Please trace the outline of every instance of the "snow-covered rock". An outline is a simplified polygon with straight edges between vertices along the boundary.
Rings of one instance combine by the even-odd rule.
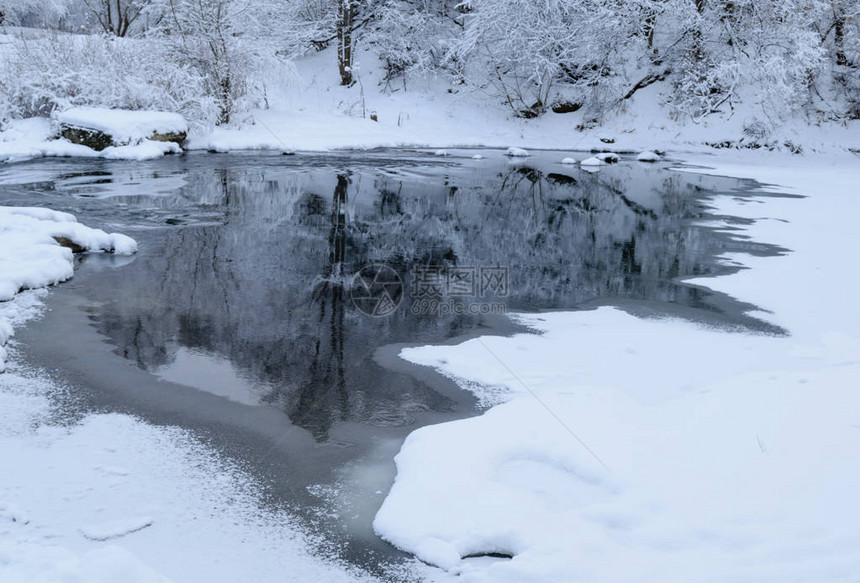
[[[449,154],[447,150],[443,149],[439,149],[434,152],[434,155],[440,157],[445,157],[449,156]]]
[[[73,251],[106,251],[121,255],[133,255],[137,250],[137,243],[131,238],[121,234],[112,234],[80,224],[73,215],[42,208],[14,207],[0,207],[0,302],[9,301],[23,289],[36,289],[59,283],[73,277]],[[3,346],[11,335],[11,325],[0,315],[0,373],[5,367],[5,351]]]
[[[577,160],[573,158],[569,157],[567,157],[561,160],[561,164],[568,165],[573,165],[577,164]]]
[[[530,153],[524,149],[515,147],[511,147],[507,149],[507,150],[505,155],[511,157],[529,157]]]
[[[645,150],[640,153],[637,157],[637,160],[641,162],[656,162],[661,159],[660,155],[653,151]]]
[[[617,154],[609,152],[602,153],[596,154],[596,158],[604,162],[609,164],[613,163],[617,163],[620,159],[620,158]]]
[[[472,156],[472,159],[475,160],[483,160],[484,158],[484,156],[479,154]]]
[[[188,130],[188,123],[181,115],[169,112],[149,111],[138,111],[97,108],[72,108],[56,115],[56,120],[60,125],[62,135],[74,143],[85,145],[99,151],[112,146],[134,145],[144,140],[178,144],[185,140]]]
[[[598,157],[591,157],[586,159],[581,162],[581,166],[592,167],[603,166],[607,164]]]

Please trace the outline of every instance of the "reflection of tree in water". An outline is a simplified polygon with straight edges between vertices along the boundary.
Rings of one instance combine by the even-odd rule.
[[[203,202],[207,213],[218,208],[222,225],[165,230],[147,243],[153,250],[124,269],[102,275],[116,280],[104,289],[122,289],[119,300],[108,299],[97,320],[124,356],[151,370],[170,362],[179,346],[221,355],[260,386],[260,399],[282,408],[293,421],[323,440],[339,420],[398,426],[410,422],[416,410],[447,410],[452,402],[412,378],[384,370],[371,359],[376,347],[397,342],[437,342],[475,327],[480,316],[411,315],[408,288],[401,308],[389,318],[372,318],[357,312],[350,302],[348,285],[361,266],[383,262],[399,272],[407,285],[415,265],[500,266],[509,267],[509,308],[568,308],[595,298],[638,298],[707,307],[699,290],[678,283],[675,278],[709,273],[727,241],[691,224],[704,212],[694,187],[678,176],[631,167],[604,174],[548,174],[534,168],[508,167],[495,171],[449,168],[446,176],[408,177],[363,169],[346,172],[244,169],[193,174],[176,198]]]
[[[291,406],[288,414],[295,424],[312,429],[318,437],[323,437],[331,422],[335,420],[348,420],[350,410],[350,401],[344,369],[345,306],[344,301],[346,292],[343,277],[343,268],[346,257],[347,227],[348,177],[338,174],[330,211],[331,225],[328,240],[329,256],[322,281],[312,291],[312,302],[318,305],[318,337],[307,339],[314,346],[307,363],[309,370],[298,389],[298,394]],[[319,427],[319,421],[323,421],[324,427]]]

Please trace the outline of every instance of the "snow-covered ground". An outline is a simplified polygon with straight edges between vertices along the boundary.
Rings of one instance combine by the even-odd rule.
[[[689,158],[711,169],[695,171],[756,178],[780,191],[808,195],[805,199],[717,197],[712,203],[720,213],[754,219],[739,235],[791,249],[780,257],[728,256],[724,259],[752,268],[732,275],[697,282],[762,307],[755,315],[788,329],[788,336],[754,335],[710,328],[674,319],[642,319],[610,306],[590,311],[522,316],[518,318],[541,334],[476,338],[460,345],[406,349],[403,358],[438,369],[495,406],[480,417],[422,428],[409,436],[397,458],[398,477],[374,524],[379,535],[399,546],[461,581],[716,582],[856,581],[860,554],[860,394],[860,310],[855,309],[859,277],[855,255],[855,220],[860,210],[860,161],[852,157],[821,158],[758,154]],[[504,557],[463,558],[472,555],[511,555]]]

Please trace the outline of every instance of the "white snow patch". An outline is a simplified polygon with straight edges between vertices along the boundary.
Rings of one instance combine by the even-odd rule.
[[[589,157],[581,162],[580,165],[590,167],[603,166],[607,163],[597,157]]]
[[[621,159],[617,154],[609,152],[605,152],[594,155],[596,156],[594,157],[606,163],[616,163]]]
[[[177,143],[169,142],[165,142],[149,140],[142,140],[141,142],[133,145],[113,146],[107,148],[101,152],[101,157],[108,159],[117,159],[141,161],[146,160],[160,158],[167,154],[177,154],[183,152]]]
[[[64,388],[12,362],[13,369],[0,377],[0,456],[7,471],[0,471],[0,578],[3,583],[65,582],[82,583],[167,583],[234,583],[238,581],[283,581],[286,572],[290,580],[341,583],[372,580],[338,562],[312,556],[313,537],[304,534],[298,521],[288,514],[268,507],[250,477],[180,429],[150,426],[124,414],[91,415],[70,426],[47,425],[43,417],[52,397]],[[122,465],[124,476],[107,470]]]
[[[72,251],[57,244],[56,238],[67,239],[88,251],[107,251],[122,255],[131,255],[137,251],[137,243],[132,239],[122,234],[111,234],[82,225],[71,215],[38,208],[12,207],[0,207],[0,301],[10,300],[20,289],[31,289],[55,284],[70,278],[72,274]]]
[[[0,573],[5,583],[117,583],[171,583],[171,580],[158,573],[130,552],[118,546],[108,546],[80,553],[57,545],[48,545],[25,542],[8,543],[0,540]]]
[[[660,155],[653,151],[646,150],[639,153],[636,159],[641,162],[656,162],[662,159],[661,158]]]
[[[14,120],[8,123],[5,130],[0,133],[0,162],[18,162],[40,157],[64,157],[143,160],[160,157],[166,154],[178,153],[182,151],[177,144],[166,142],[155,142],[143,139],[133,145],[111,146],[100,152],[79,144],[74,144],[64,139],[54,139],[51,121],[46,118],[34,118],[25,120]]]
[[[524,149],[515,147],[511,147],[507,149],[507,150],[505,155],[511,157],[529,157],[530,153]]]
[[[435,151],[434,155],[440,157],[444,157],[449,156],[448,150],[440,149]]]
[[[566,157],[561,160],[561,164],[568,165],[573,165],[577,164],[577,160],[574,158],[570,157]]]

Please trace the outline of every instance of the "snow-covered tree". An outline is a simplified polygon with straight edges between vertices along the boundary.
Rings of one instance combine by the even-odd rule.
[[[446,59],[452,42],[462,30],[459,22],[460,12],[456,9],[457,3],[449,0],[385,0],[375,8],[373,22],[363,40],[373,47],[385,68],[385,76],[382,82],[389,89],[393,89],[393,81],[398,80],[405,86],[408,73],[428,73],[457,67],[450,67],[454,62]]]
[[[356,0],[337,0],[337,19],[336,24],[337,46],[338,65],[341,78],[341,84],[347,86],[352,85],[353,81],[353,52],[354,48],[353,41],[353,28],[355,23],[356,5]]]
[[[70,0],[0,0],[0,24],[23,25],[43,26],[54,22],[65,14]]]
[[[153,0],[81,0],[98,23],[100,27],[105,33],[119,37],[126,37],[132,28],[153,4]]]
[[[230,123],[234,115],[255,100],[264,98],[266,79],[261,73],[264,64],[274,66],[278,60],[281,43],[278,24],[285,18],[285,3],[280,0],[158,0],[165,3],[165,11],[168,15],[162,22],[159,37],[173,45],[177,61],[186,63],[201,75],[209,93],[219,105],[218,124]]]
[[[485,73],[483,82],[494,88],[517,115],[529,117],[543,113],[550,104],[554,90],[563,88],[578,101],[613,99],[613,89],[624,82],[624,54],[641,52],[642,36],[635,34],[642,29],[639,17],[639,0],[628,2],[596,0],[471,0],[463,5],[467,10],[463,17],[465,28],[463,36],[453,52],[459,59],[473,59],[472,78]]]

